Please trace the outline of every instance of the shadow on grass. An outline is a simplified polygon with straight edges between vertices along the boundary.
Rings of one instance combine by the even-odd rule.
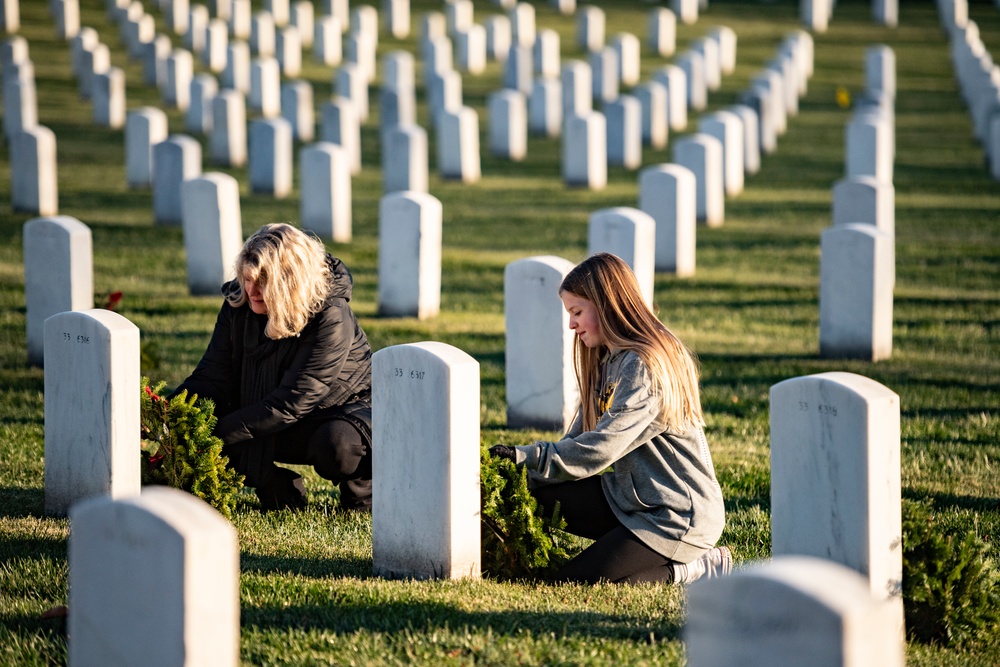
[[[627,639],[646,642],[680,638],[681,625],[667,620],[651,624],[644,617],[581,611],[558,612],[504,611],[465,611],[446,604],[423,601],[380,601],[368,602],[354,601],[284,607],[244,608],[241,615],[242,626],[267,629],[306,630],[323,630],[341,634],[364,633],[401,633],[439,628],[489,630],[496,634],[515,635],[527,630],[536,635],[575,636],[589,640],[598,638],[613,639]]]
[[[935,509],[939,511],[944,510],[970,510],[978,513],[991,512],[1000,514],[1000,498],[979,497],[949,493],[930,493],[903,488],[902,493],[902,499],[918,501],[928,499],[932,502]]]
[[[281,556],[264,556],[243,552],[241,556],[241,570],[243,574],[276,575],[297,575],[315,578],[334,578],[349,577],[359,579],[373,579],[371,558],[304,558]]]
[[[44,510],[44,489],[0,488],[0,518],[20,518],[33,517],[42,518],[46,517]]]

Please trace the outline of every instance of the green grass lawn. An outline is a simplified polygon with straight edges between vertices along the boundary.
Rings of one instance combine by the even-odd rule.
[[[815,74],[788,131],[740,196],[727,200],[724,227],[698,230],[697,276],[687,280],[658,274],[655,299],[662,319],[694,348],[700,359],[708,434],[729,510],[725,541],[740,563],[770,557],[768,390],[774,383],[796,376],[838,370],[869,376],[901,395],[903,498],[929,499],[946,527],[977,531],[997,558],[1000,518],[1000,184],[990,181],[953,75],[946,41],[932,1],[902,2],[896,30],[872,24],[868,2],[841,0],[826,34],[815,35]],[[334,488],[308,471],[310,507],[304,514],[259,514],[252,494],[243,494],[234,519],[241,545],[241,654],[247,664],[683,664],[683,590],[675,587],[580,586],[490,581],[428,582],[387,581],[371,576],[371,520],[341,513]],[[432,171],[436,160],[432,137],[430,190],[444,205],[442,310],[432,321],[376,317],[377,210],[381,187],[376,109],[363,131],[365,169],[353,182],[354,242],[328,245],[355,273],[355,308],[374,348],[437,339],[466,351],[481,363],[482,442],[522,443],[559,434],[505,429],[503,269],[510,261],[541,253],[584,259],[588,213],[603,207],[637,205],[637,173],[611,168],[608,187],[597,193],[562,186],[559,140],[531,138],[525,163],[507,163],[487,154],[485,101],[501,75],[495,62],[483,75],[463,79],[465,101],[480,112],[483,180],[472,187],[442,180]],[[58,41],[45,2],[23,0],[22,23],[36,71],[40,122],[57,133],[60,213],[78,218],[93,230],[95,298],[119,289],[125,294],[119,312],[137,325],[161,362],[143,373],[174,386],[194,367],[206,344],[222,297],[188,296],[181,229],[153,226],[150,193],[125,187],[123,132],[95,127],[70,75],[69,45]],[[31,217],[10,211],[11,155],[0,150],[0,427],[0,664],[57,664],[66,661],[65,628],[39,614],[66,601],[68,521],[43,515],[43,371],[26,365],[22,224]],[[819,233],[830,224],[831,186],[843,173],[843,133],[850,111],[836,106],[837,87],[861,94],[865,48],[888,43],[896,52],[898,79],[895,168],[897,257],[892,359],[876,363],[818,358]],[[710,98],[710,110],[731,105],[789,31],[799,28],[796,2],[715,1],[694,26],[678,26],[679,50],[717,24],[729,25],[738,36],[737,69]],[[141,86],[141,65],[128,61],[100,0],[81,0],[82,25],[95,27],[128,77],[128,108],[160,103],[157,91]],[[245,170],[226,170],[240,180],[244,235],[269,222],[298,220],[298,190],[283,201],[250,194]],[[961,650],[908,644],[911,666],[1000,664],[999,637],[984,637],[984,645]],[[597,2],[608,10],[607,35],[627,30],[645,37],[645,1]],[[537,2],[537,23],[561,34],[563,58],[582,58],[574,43],[574,21]],[[969,7],[988,49],[1000,57],[1000,9],[983,0]],[[331,92],[332,72],[305,55],[303,77],[313,82],[317,107]],[[437,0],[413,0],[414,33],[422,13],[443,8]],[[415,36],[401,42],[381,35],[380,51],[414,47]],[[670,161],[669,149],[644,151],[644,165]],[[643,51],[643,78],[665,62]],[[477,20],[497,10],[493,3],[476,2]],[[183,133],[183,117],[170,111],[170,130]]]

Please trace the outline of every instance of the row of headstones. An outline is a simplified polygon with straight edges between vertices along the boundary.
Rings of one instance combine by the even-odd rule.
[[[826,31],[832,17],[836,0],[799,0],[799,9],[800,19],[811,31],[821,33]],[[871,14],[873,21],[881,25],[893,28],[898,25],[898,10],[899,0],[871,0]]]
[[[46,370],[45,375],[46,511],[71,514],[70,559],[71,655],[102,656],[126,639],[134,650],[146,638],[154,636],[166,652],[213,655],[227,664],[238,635],[238,558],[233,528],[200,501],[167,488],[139,492],[138,391],[139,330],[119,314],[100,309],[56,314],[45,322]],[[711,582],[695,589],[687,636],[703,664],[732,664],[713,660],[747,642],[790,642],[809,633],[825,651],[866,652],[896,658],[902,646],[900,471],[900,407],[898,395],[875,381],[855,374],[834,372],[786,380],[771,388],[771,485],[772,563],[738,571],[730,582]],[[374,489],[373,508],[373,570],[380,576],[420,578],[478,577],[480,573],[479,460],[479,364],[465,352],[437,341],[384,347],[373,358]],[[154,612],[136,613],[134,590],[164,591]],[[827,564],[782,558],[795,554],[839,563],[844,569]],[[197,629],[206,609],[213,611],[212,632]],[[764,633],[730,632],[729,628],[759,625]],[[142,623],[156,623],[157,632],[145,632]],[[857,628],[850,618],[866,622]]]
[[[1000,70],[980,36],[977,23],[968,18],[968,0],[939,0],[937,4],[943,28],[949,38],[952,62],[961,94],[966,105],[972,122],[974,137],[983,147],[989,173],[992,179],[1000,182]]]
[[[130,53],[147,53],[147,70],[167,74],[153,80],[163,84],[165,102],[188,110],[187,126],[202,129],[210,125],[218,126],[211,143],[212,156],[218,164],[239,167],[246,159],[245,109],[236,93],[220,95],[217,103],[213,97],[218,84],[207,74],[192,79],[191,55],[181,49],[166,55],[165,62],[157,62],[160,53],[170,49],[144,48],[153,34],[152,17],[143,13],[140,4],[116,7],[109,3],[109,13],[122,22],[124,36],[134,37]],[[64,31],[67,38],[73,34],[73,68],[80,81],[81,95],[86,98],[95,91],[95,120],[102,124],[119,128],[124,121],[124,76],[121,70],[110,68],[107,47],[100,44],[95,31],[85,29]],[[280,106],[292,126],[293,137],[306,141],[311,139],[313,122],[310,86],[303,82],[290,82],[282,86],[280,98],[271,92],[277,89],[280,74],[275,60],[254,60],[251,90],[251,107],[258,107],[266,117],[276,115]],[[251,168],[251,189],[280,195],[288,191],[291,182],[290,151],[280,151],[281,147],[289,145],[282,127],[274,128],[261,123],[260,134],[275,138],[261,154],[269,158],[257,160],[258,169]],[[446,140],[438,146],[443,175],[468,180],[478,173],[474,148],[478,149],[478,136],[467,112],[446,119],[460,131],[441,133],[447,138],[472,137],[467,142]],[[360,168],[360,134],[342,100],[335,100],[324,107],[324,136],[351,149],[354,173]],[[42,167],[38,170],[28,170],[22,175],[27,179],[39,172],[53,184],[51,202],[45,205],[33,203],[38,197],[24,197],[30,201],[17,209],[44,214],[54,214],[57,209],[53,160],[48,159],[54,152],[53,138],[46,133],[46,150],[37,149]],[[363,77],[348,67],[337,73],[338,88],[349,99],[353,98],[362,121],[367,115],[367,86]],[[144,156],[152,147],[138,146],[127,151],[128,178],[130,185],[143,185],[153,171],[151,161]],[[386,137],[414,156],[410,160],[388,162],[421,171],[420,147],[425,143],[416,129],[407,128],[401,135]],[[651,37],[656,39],[660,52],[673,49],[672,13],[665,9],[651,16]],[[154,218],[176,223],[179,207],[177,203],[178,180],[175,174],[167,178],[171,183],[161,190],[168,193],[157,207],[154,196]],[[581,23],[582,44],[597,44],[603,34],[603,12],[589,7]],[[358,7],[352,14],[354,26],[369,26],[369,42],[377,39],[374,11],[372,7]],[[134,134],[142,137],[139,144],[152,143],[161,138],[148,126],[163,127],[159,119],[142,120],[143,128]],[[426,183],[426,177],[404,173],[400,175],[386,174],[386,180],[403,187]],[[177,2],[166,15],[176,31],[188,27],[179,20],[186,14],[177,11]],[[274,24],[267,12],[254,16],[254,36],[264,33],[260,26]],[[8,50],[26,60],[26,43],[22,40]],[[425,34],[434,35],[435,17],[430,15],[425,18]],[[533,8],[516,6],[510,17],[533,17],[533,12],[518,11]],[[233,54],[242,52],[247,60],[245,47],[241,52],[230,48],[226,71],[234,71]],[[533,21],[521,18],[520,34],[532,33]],[[461,4],[456,2],[448,5],[449,23],[456,23],[454,8]],[[633,60],[628,70],[638,71],[637,43]],[[147,25],[147,30],[125,30],[126,26]],[[22,185],[17,192],[35,191],[39,188]],[[189,23],[196,24],[198,14],[192,10]],[[385,89],[399,91],[402,87],[389,83]],[[191,38],[192,46],[207,41]],[[185,31],[186,36],[195,35],[194,27]],[[732,61],[734,53],[726,58],[723,48],[723,61]],[[553,31],[545,31],[540,37],[556,35]],[[309,15],[305,12],[293,12],[293,16]],[[736,41],[729,30],[728,42]],[[538,39],[535,46],[544,44],[546,40]],[[721,45],[727,43],[722,37],[717,37]],[[206,111],[210,105],[212,109],[211,117]],[[611,155],[625,152],[612,150]]]
[[[873,360],[889,359],[892,353],[893,291],[895,280],[895,196],[893,183],[894,140],[895,56],[891,48],[877,44],[865,52],[865,91],[858,101],[845,129],[845,176],[832,185],[832,225],[821,232],[819,345],[821,356]]]

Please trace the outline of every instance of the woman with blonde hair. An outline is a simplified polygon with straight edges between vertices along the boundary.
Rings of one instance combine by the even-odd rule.
[[[321,241],[288,224],[267,224],[249,238],[235,261],[235,279],[221,286],[225,298],[207,349],[193,373],[177,388],[214,401],[218,420],[214,433],[221,438],[231,466],[245,476],[245,485],[254,487],[263,510],[303,508],[307,502],[301,475],[274,462],[312,465],[319,475],[340,485],[340,502],[345,509],[371,510],[371,348],[349,305],[353,283],[350,273],[340,260],[327,253]]]
[[[607,253],[595,254],[571,270],[560,285],[559,294],[575,332],[574,355],[582,405],[570,430],[557,442],[540,441],[516,448],[498,444],[489,451],[528,469],[534,497],[549,515],[557,504],[570,532],[596,541],[558,572],[559,579],[588,582],[690,582],[702,576],[716,576],[730,572],[732,559],[728,549],[714,547],[724,527],[724,504],[705,436],[695,360],[686,346],[660,322],[644,301],[633,272],[622,259]]]

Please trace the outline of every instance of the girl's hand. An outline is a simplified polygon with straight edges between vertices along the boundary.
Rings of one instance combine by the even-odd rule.
[[[491,456],[498,458],[506,459],[516,463],[516,452],[515,448],[501,444],[496,444],[488,450]]]

